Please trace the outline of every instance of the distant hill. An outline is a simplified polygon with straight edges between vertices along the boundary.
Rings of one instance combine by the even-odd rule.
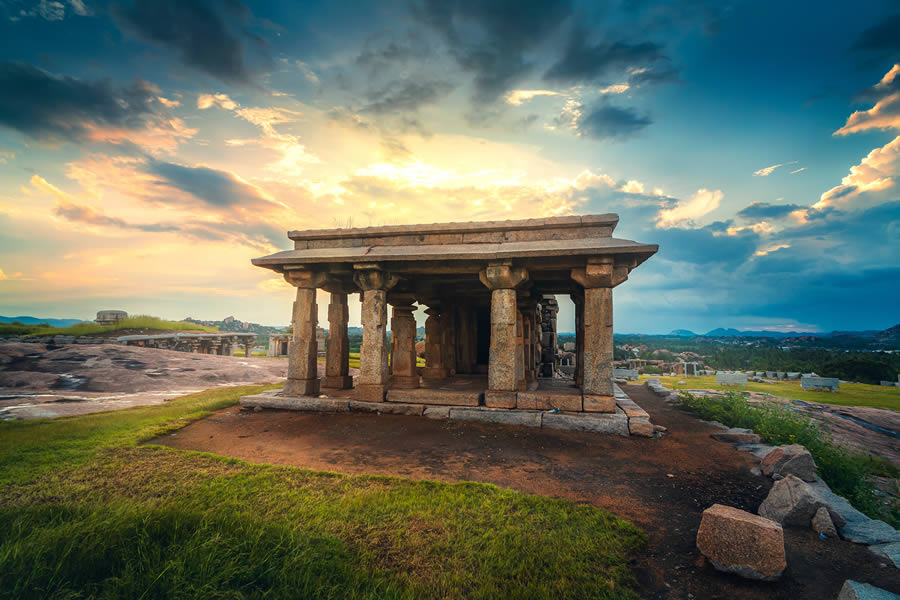
[[[738,330],[731,328],[718,328],[710,331],[705,334],[708,337],[739,336],[743,334]]]
[[[900,344],[900,324],[897,325],[877,333],[872,336],[875,341],[882,343],[891,343]]]
[[[677,329],[670,332],[667,336],[680,337],[695,337],[698,335],[690,330],[682,329]]]
[[[46,323],[51,326],[63,328],[71,326],[85,321],[78,319],[66,319],[44,318],[39,318],[28,316],[24,316],[10,317],[0,316],[0,323],[7,323],[18,322],[27,325],[32,325]]]

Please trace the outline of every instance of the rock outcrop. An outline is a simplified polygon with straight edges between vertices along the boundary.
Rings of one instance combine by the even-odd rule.
[[[763,475],[785,477],[790,474],[795,476],[807,482],[815,482],[817,475],[817,469],[814,460],[808,450],[801,445],[778,446],[764,457],[760,465]]]

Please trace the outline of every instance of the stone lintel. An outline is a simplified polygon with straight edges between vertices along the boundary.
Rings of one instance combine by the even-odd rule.
[[[354,282],[361,291],[369,291],[378,290],[387,291],[393,288],[399,281],[399,277],[395,274],[383,270],[380,265],[373,263],[362,263],[353,265],[354,270],[353,275]]]

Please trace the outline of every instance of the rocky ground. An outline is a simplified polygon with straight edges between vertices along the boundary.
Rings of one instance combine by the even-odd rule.
[[[154,441],[174,447],[211,452],[254,462],[284,464],[355,474],[379,474],[449,481],[479,480],[531,493],[561,497],[607,509],[638,524],[649,534],[649,545],[631,565],[638,578],[640,596],[650,599],[835,599],[845,579],[868,582],[900,594],[900,572],[863,546],[842,540],[820,538],[810,529],[785,528],[787,570],[779,583],[754,582],[713,570],[696,548],[696,537],[703,510],[717,503],[755,512],[772,487],[772,479],[750,472],[760,461],[710,436],[721,431],[674,408],[641,386],[622,386],[650,415],[653,422],[669,428],[663,439],[633,438],[392,415],[299,413],[269,410],[250,412],[233,407]]]
[[[286,376],[287,360],[197,354],[131,346],[78,344],[58,346],[34,343],[0,343],[0,418],[11,419],[43,418],[95,412],[163,402],[186,393],[222,386],[281,381]]]

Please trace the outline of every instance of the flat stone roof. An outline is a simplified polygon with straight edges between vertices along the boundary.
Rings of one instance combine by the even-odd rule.
[[[584,264],[587,257],[615,256],[627,259],[631,267],[641,264],[658,250],[658,246],[611,237],[612,232],[619,220],[616,214],[603,214],[504,221],[494,221],[295,231],[288,233],[296,248],[251,260],[254,265],[279,271],[305,265],[377,262],[382,263],[406,263],[410,267],[427,262],[477,262],[520,259],[526,262],[537,259],[557,258],[560,263]]]

